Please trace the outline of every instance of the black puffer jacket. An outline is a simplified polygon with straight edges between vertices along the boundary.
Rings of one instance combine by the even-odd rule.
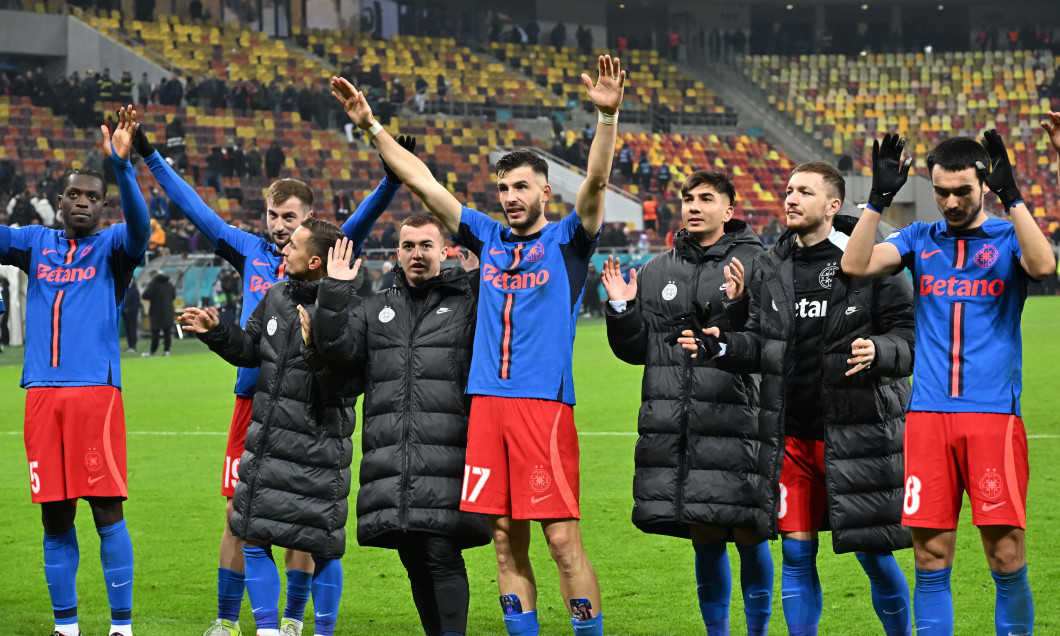
[[[474,336],[477,299],[477,270],[471,275],[454,266],[419,289],[427,292],[415,313],[411,289],[399,267],[396,271],[395,286],[363,299],[354,294],[354,286],[327,277],[322,284],[312,331],[322,356],[364,377],[362,456],[360,471],[360,488],[357,500],[358,540],[361,545],[394,548],[405,532],[424,532],[448,535],[461,547],[485,546],[491,539],[487,517],[459,511],[467,436],[469,400],[465,394]]]
[[[273,544],[331,558],[344,555],[351,475],[353,418],[352,403],[339,395],[360,392],[348,374],[331,372],[312,348],[304,348],[297,305],[302,303],[311,313],[319,282],[308,283],[288,279],[272,286],[242,329],[223,320],[219,326],[198,337],[229,363],[242,367],[260,367],[234,501],[234,511],[229,524],[234,535],[250,542]],[[345,377],[342,383],[331,379]]]
[[[824,529],[831,529],[834,552],[897,550],[911,546],[910,532],[901,525],[904,474],[903,437],[906,405],[911,392],[909,378],[913,362],[913,298],[911,282],[903,273],[871,279],[852,279],[838,270],[833,279],[821,353],[824,450],[827,509]],[[760,419],[762,429],[782,427],[785,420],[785,382],[793,364],[795,299],[791,254],[797,242],[793,233],[787,232],[770,253],[761,257],[746,285],[751,299],[745,332],[726,334],[727,350],[717,363],[734,371],[762,371]],[[877,355],[873,367],[846,377],[853,340],[866,337],[873,341]],[[856,221],[852,217],[836,216],[834,228],[848,237]],[[783,444],[777,450],[779,458],[783,453]]]
[[[676,314],[692,309],[692,301],[710,305],[709,324],[725,331],[733,329],[725,310],[726,300],[724,267],[736,256],[746,267],[745,276],[753,272],[753,260],[764,252],[759,239],[743,220],[730,220],[717,243],[705,248],[683,229],[675,237],[675,248],[650,260],[638,274],[638,296],[619,314],[608,303],[605,308],[609,346],[622,361],[645,365],[635,458],[633,523],[645,532],[689,538],[689,524],[711,524],[752,529],[765,538],[773,536],[774,486],[781,467],[774,450],[781,439],[779,430],[758,428],[758,375],[729,373],[718,369],[712,360],[693,359],[682,348],[664,342],[674,328],[663,324]]]

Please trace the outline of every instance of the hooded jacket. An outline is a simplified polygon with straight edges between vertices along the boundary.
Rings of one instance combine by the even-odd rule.
[[[650,260],[639,273],[637,297],[620,314],[607,302],[605,310],[609,345],[618,357],[629,364],[644,364],[635,461],[632,522],[644,532],[689,538],[690,524],[711,524],[752,529],[765,539],[775,535],[773,518],[776,505],[774,484],[779,477],[780,463],[776,450],[783,437],[776,426],[760,427],[758,415],[758,377],[753,370],[735,374],[719,369],[712,360],[691,357],[680,346],[667,344],[666,339],[676,328],[663,324],[677,314],[692,309],[693,299],[709,309],[708,324],[724,331],[740,327],[744,319],[737,307],[726,300],[724,267],[736,256],[746,267],[745,276],[753,272],[753,260],[765,252],[760,241],[744,220],[727,221],[721,239],[704,248],[684,229],[675,236],[675,248]]]
[[[354,421],[351,407],[356,403],[340,396],[360,393],[360,386],[347,373],[333,372],[312,347],[304,347],[297,305],[302,304],[313,317],[319,281],[284,280],[273,285],[249,318],[244,329],[225,321],[198,337],[230,364],[242,367],[260,367],[244,451],[241,460],[230,526],[234,536],[257,543],[272,544],[330,558],[342,557],[346,546],[345,524],[347,520]]]
[[[313,323],[314,339],[323,357],[364,379],[362,455],[357,503],[358,541],[361,545],[396,548],[406,533],[422,532],[446,535],[462,548],[488,544],[492,538],[486,516],[460,511],[470,400],[465,394],[473,344],[477,302],[477,270],[469,274],[453,266],[418,289],[408,285],[404,272],[396,268],[394,286],[362,299],[355,295],[355,285],[326,277],[317,300],[318,313]]]
[[[913,362],[913,295],[911,283],[903,273],[875,278],[852,279],[839,270],[833,276],[820,353],[822,417],[827,508],[822,530],[831,529],[834,552],[889,551],[912,546],[909,530],[901,525],[904,476],[903,438],[906,406],[911,392],[909,380]],[[719,366],[738,372],[761,371],[760,429],[783,429],[786,418],[786,387],[794,361],[795,302],[792,255],[797,239],[790,230],[782,236],[773,250],[757,260],[755,272],[746,280],[751,303],[744,331],[724,334],[726,352],[715,360]],[[847,377],[852,342],[859,338],[870,338],[876,350],[873,366]],[[850,216],[835,217],[833,241],[843,246],[857,221]],[[776,449],[778,462],[783,453],[783,442]]]

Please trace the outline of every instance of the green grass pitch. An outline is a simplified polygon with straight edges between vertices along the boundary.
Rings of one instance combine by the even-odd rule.
[[[123,368],[128,429],[130,499],[125,508],[136,556],[134,627],[139,636],[199,635],[215,617],[217,551],[223,525],[223,499],[219,493],[226,433],[231,413],[234,371],[197,341],[177,342],[172,358],[125,358]],[[630,524],[632,465],[641,370],[618,362],[607,347],[602,321],[581,321],[576,344],[575,373],[579,402],[575,412],[581,435],[583,528],[585,544],[600,579],[606,628],[609,634],[663,635],[704,633],[695,594],[692,546],[686,541],[642,534]],[[1024,313],[1025,373],[1023,409],[1030,440],[1032,476],[1029,488],[1028,550],[1039,634],[1060,633],[1060,555],[1049,538],[1060,525],[1060,508],[1048,501],[1056,496],[1060,467],[1054,462],[1060,448],[1060,398],[1054,373],[1060,354],[1060,338],[1055,317],[1060,311],[1060,298],[1031,298]],[[0,578],[0,634],[7,636],[45,635],[53,628],[43,572],[39,508],[30,503],[27,465],[21,438],[25,392],[18,388],[22,349],[10,347],[0,357],[0,505],[7,519],[0,527],[5,572]],[[338,634],[421,634],[405,573],[394,551],[357,547],[351,516],[349,548],[344,559],[345,583]],[[834,555],[824,534],[818,563],[825,599],[820,634],[882,634],[871,605],[868,582],[853,555]],[[976,532],[966,510],[960,527],[953,581],[957,634],[978,636],[993,633],[994,589]],[[80,623],[85,636],[105,635],[109,617],[98,554],[98,539],[84,503],[77,521],[81,554],[78,583]],[[503,634],[491,547],[465,551],[471,587],[470,634]],[[559,593],[555,569],[537,532],[532,549],[540,595],[539,610],[543,635],[572,633]],[[779,597],[779,541],[771,544],[777,568],[771,634],[786,633]],[[738,583],[732,601],[732,633],[745,633]],[[896,556],[911,581],[912,553],[907,549]],[[242,627],[252,635],[249,605],[243,602]],[[738,559],[731,548],[732,569],[738,573]]]

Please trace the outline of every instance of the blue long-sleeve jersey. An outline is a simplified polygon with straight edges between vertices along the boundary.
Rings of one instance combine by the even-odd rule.
[[[261,237],[235,228],[228,224],[205,203],[194,189],[185,182],[156,151],[146,158],[146,162],[165,194],[184,211],[188,219],[204,234],[214,247],[215,253],[233,265],[243,279],[243,303],[239,326],[245,326],[246,322],[268,290],[276,282],[286,278],[284,258],[274,244]],[[384,178],[373,192],[361,202],[357,209],[342,226],[343,232],[353,241],[357,254],[377,218],[386,210],[400,186]],[[234,392],[241,397],[252,397],[255,392],[258,368],[239,368]]]
[[[136,266],[141,263],[147,246],[150,225],[147,206],[137,186],[131,163],[111,155],[117,177],[125,223],[120,223],[84,238],[71,238],[63,231],[37,226],[18,228],[0,227],[0,263],[17,266],[29,275],[27,298],[26,345],[21,386],[26,387],[55,386],[120,386],[120,351],[117,325],[121,306]]]

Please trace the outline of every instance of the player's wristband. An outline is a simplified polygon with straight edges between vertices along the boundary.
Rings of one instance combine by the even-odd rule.
[[[1024,199],[1020,198],[1006,206],[1004,210],[1006,214],[1009,213],[1012,208],[1020,204],[1025,204]]]
[[[874,212],[878,214],[882,214],[882,211],[878,209],[871,203],[866,203],[865,208],[866,210]]]
[[[377,121],[365,132],[369,138],[373,138],[381,132],[383,131],[383,126]]]
[[[598,123],[605,125],[617,125],[618,117],[618,111],[611,115],[604,114],[604,113],[598,110]]]

